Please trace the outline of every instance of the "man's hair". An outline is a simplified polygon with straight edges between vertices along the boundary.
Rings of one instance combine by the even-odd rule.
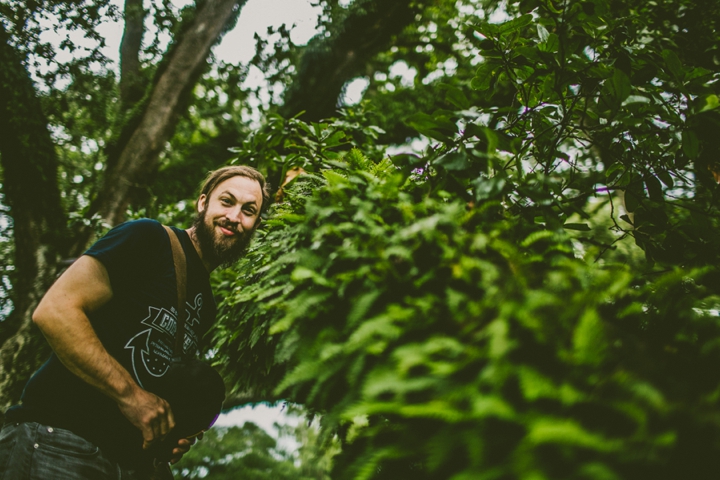
[[[220,183],[230,178],[237,176],[245,177],[256,181],[259,183],[262,193],[262,202],[261,211],[265,211],[269,206],[269,186],[265,180],[264,176],[259,171],[252,167],[241,165],[232,165],[218,169],[209,173],[202,186],[199,196],[204,195],[208,197]]]

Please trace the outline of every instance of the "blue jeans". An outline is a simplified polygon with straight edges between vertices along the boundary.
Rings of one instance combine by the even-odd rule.
[[[31,422],[6,424],[0,432],[0,480],[145,480],[149,477],[145,474],[121,468],[118,464],[107,459],[95,445],[67,430]]]

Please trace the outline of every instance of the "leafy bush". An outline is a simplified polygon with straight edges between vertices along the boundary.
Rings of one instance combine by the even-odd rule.
[[[434,141],[423,155],[380,156],[367,120],[306,125],[297,120],[271,123],[238,151],[243,159],[271,159],[269,171],[300,165],[308,171],[286,189],[250,253],[226,280],[221,324],[215,333],[219,358],[237,389],[257,399],[289,399],[322,414],[325,431],[339,434],[344,450],[335,459],[333,479],[525,479],[714,478],[719,470],[720,423],[716,406],[720,393],[718,334],[720,326],[718,190],[706,170],[718,147],[705,126],[717,124],[717,68],[689,50],[702,35],[713,39],[718,7],[709,4],[698,33],[666,28],[669,11],[678,25],[689,25],[700,7],[691,2],[594,2],[507,2],[511,19],[499,25],[478,21],[476,41],[483,58],[470,85],[444,85],[442,90],[456,111],[419,112],[407,118],[407,124]],[[641,266],[616,252],[610,261],[586,261],[577,245],[595,247],[599,257],[628,235],[644,250],[647,263]],[[597,212],[609,212],[610,239],[599,234]]]
[[[472,210],[458,200],[417,198],[403,190],[403,178],[386,164],[368,165],[357,150],[346,155],[347,168],[301,177],[269,221],[264,238],[243,262],[240,272],[247,281],[225,300],[226,315],[235,320],[217,332],[222,357],[241,368],[229,371],[239,388],[260,389],[267,397],[282,396],[324,413],[324,427],[341,433],[345,448],[336,461],[335,478],[590,478],[620,478],[640,474],[672,479],[682,471],[700,475],[717,462],[712,454],[720,426],[711,411],[720,378],[711,372],[720,352],[714,347],[720,324],[708,309],[717,308],[718,297],[709,296],[703,284],[707,272],[672,270],[648,283],[627,267],[590,266],[574,257],[566,234],[529,225],[505,212],[495,198]]]

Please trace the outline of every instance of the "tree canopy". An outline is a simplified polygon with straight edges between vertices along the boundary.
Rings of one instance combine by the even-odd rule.
[[[97,52],[52,70],[55,77],[33,80],[28,73],[35,55],[50,56],[38,39],[36,16],[49,11],[89,31],[99,15],[121,15],[107,5],[48,3],[24,13],[8,0],[2,2],[0,153],[3,193],[14,241],[0,250],[14,268],[6,268],[2,330],[2,393],[5,405],[17,399],[21,383],[39,360],[20,353],[39,343],[30,326],[29,313],[66,258],[78,254],[101,225],[144,214],[182,223],[192,214],[177,200],[190,198],[202,172],[229,161],[252,165],[264,172],[279,192],[254,246],[236,267],[213,274],[221,312],[207,352],[224,372],[233,392],[227,406],[253,401],[291,400],[322,416],[321,433],[342,443],[330,476],[337,479],[712,478],[719,469],[718,373],[720,222],[719,209],[720,6],[714,0],[591,0],[579,2],[545,0],[321,1],[320,33],[304,46],[293,45],[286,27],[273,32],[275,44],[260,38],[253,63],[284,89],[280,101],[257,102],[258,93],[240,86],[249,66],[207,63],[209,48],[232,22],[243,2],[209,0],[180,12],[153,2],[152,17],[174,39],[165,53],[154,42],[140,51],[130,40],[147,12],[132,2],[126,2],[122,77],[89,68]],[[182,82],[165,84],[191,56],[182,46],[202,15],[214,15],[215,33],[206,39]],[[341,106],[344,85],[360,76],[369,84],[359,105]],[[257,126],[249,127],[250,104],[259,105]],[[303,173],[283,184],[289,171]]]

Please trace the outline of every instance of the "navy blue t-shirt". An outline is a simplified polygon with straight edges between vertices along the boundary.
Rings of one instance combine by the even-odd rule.
[[[112,299],[90,315],[91,323],[104,347],[131,375],[140,386],[151,392],[157,389],[169,367],[173,355],[177,298],[173,259],[169,239],[162,225],[154,220],[143,219],[124,223],[114,228],[84,253],[99,260],[107,269],[113,293]],[[142,451],[142,434],[122,415],[116,403],[77,377],[64,367],[54,353],[27,383],[22,398],[22,403],[6,412],[8,421],[33,421],[71,430],[99,446],[105,454],[127,466],[135,467],[147,461]],[[185,230],[174,229],[180,240],[187,259],[187,290],[185,310],[185,328],[184,351],[189,354],[198,353],[200,339],[215,320],[216,309],[207,272]]]

